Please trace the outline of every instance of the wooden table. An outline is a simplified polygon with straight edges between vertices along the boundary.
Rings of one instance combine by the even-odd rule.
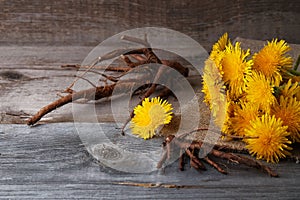
[[[155,172],[143,174],[119,172],[101,165],[89,154],[83,145],[72,123],[56,123],[37,126],[31,128],[25,125],[7,124],[0,125],[0,136],[1,140],[0,153],[0,169],[1,173],[0,184],[0,197],[11,198],[29,199],[38,198],[57,198],[66,199],[70,198],[105,199],[121,199],[125,198],[132,199],[140,198],[163,199],[202,199],[209,198],[242,199],[258,198],[263,199],[296,199],[299,195],[300,165],[290,161],[284,161],[272,166],[280,174],[280,178],[271,178],[255,169],[240,165],[228,164],[229,175],[221,174],[210,167],[204,173],[188,168],[182,172],[177,169],[177,162],[166,168],[164,173]],[[134,186],[134,183],[152,183],[158,185],[149,188]],[[173,185],[184,188],[167,188]]]
[[[176,162],[166,168],[164,172],[155,171],[150,173],[132,173],[120,172],[105,166],[99,161],[89,154],[78,134],[72,120],[71,105],[66,106],[46,116],[45,121],[57,122],[30,127],[24,124],[24,116],[31,115],[43,106],[56,99],[55,94],[62,89],[66,88],[73,79],[76,71],[59,68],[61,64],[80,64],[83,59],[93,47],[74,47],[42,46],[38,47],[28,46],[21,47],[17,46],[0,46],[0,96],[1,102],[0,109],[1,113],[0,136],[0,198],[15,199],[52,199],[56,198],[65,199],[78,199],[82,198],[91,199],[136,199],[140,198],[159,199],[201,199],[212,198],[235,199],[298,199],[300,192],[299,188],[300,178],[300,165],[293,160],[284,160],[277,164],[268,164],[279,172],[280,178],[271,178],[267,175],[249,167],[227,163],[229,175],[221,174],[208,165],[208,171],[200,172],[188,167],[182,172],[178,170]],[[118,134],[111,123],[102,123],[103,130]],[[85,123],[78,123],[90,129],[91,124]]]

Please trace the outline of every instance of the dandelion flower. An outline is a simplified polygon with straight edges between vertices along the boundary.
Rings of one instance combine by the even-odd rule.
[[[231,108],[231,102],[229,101],[227,101],[221,105],[220,106],[218,111],[214,113],[216,114],[213,116],[214,122],[215,125],[220,128],[220,129],[223,133],[228,134],[230,135],[232,131],[231,124],[230,116]]]
[[[284,98],[284,96],[280,96],[279,104],[275,104],[272,108],[272,114],[276,116],[276,118],[280,118],[283,122],[283,126],[288,126],[287,131],[290,132],[290,137],[292,142],[300,142],[300,102],[295,98]]]
[[[276,99],[274,95],[273,96],[274,90],[273,85],[271,81],[262,74],[254,71],[252,75],[247,77],[246,89],[245,90],[246,94],[246,98],[248,102],[258,105],[259,108],[266,112],[270,112],[270,106],[276,102]]]
[[[165,124],[171,123],[170,122],[172,118],[172,106],[166,100],[164,101],[158,97],[155,97],[150,100],[149,98],[145,98],[145,99],[142,103],[142,105],[139,105],[134,108],[134,117],[132,118],[131,125],[132,133],[137,135],[142,138],[146,139],[151,138],[155,135],[155,131],[160,127]]]
[[[215,59],[220,52],[224,51],[227,45],[230,44],[230,39],[229,41],[228,33],[224,33],[214,45],[213,44],[212,50],[210,54],[210,58],[213,60]]]
[[[202,91],[205,95],[204,100],[210,107],[210,111],[211,109],[213,113],[213,116],[216,116],[216,113],[220,111],[218,110],[223,110],[223,106],[225,105],[226,101],[225,86],[222,80],[221,74],[220,73],[214,61],[210,59],[207,59],[205,63],[203,78],[203,87]]]
[[[290,153],[287,151],[292,149],[287,145],[291,144],[287,137],[289,136],[289,132],[287,132],[287,126],[283,126],[283,122],[279,119],[276,119],[274,115],[272,117],[268,114],[264,114],[261,118],[257,117],[256,119],[251,121],[249,128],[245,129],[245,135],[249,138],[244,140],[247,144],[246,147],[249,151],[251,155],[256,156],[257,159],[264,159],[268,162],[278,162],[280,158],[283,158]]]
[[[290,68],[293,62],[292,58],[291,57],[286,55],[286,53],[291,49],[288,45],[284,40],[280,40],[279,43],[276,39],[269,42],[268,42],[266,46],[259,52],[253,55],[253,69],[254,69],[262,73],[268,78],[274,80],[276,85],[280,85],[279,84],[282,79],[282,77],[280,73],[280,69],[283,68]]]
[[[292,79],[289,79],[289,81],[278,89],[280,89],[280,95],[282,95],[282,96],[287,98],[291,98],[297,95],[298,92],[300,92],[300,88],[298,84],[298,82],[296,82],[292,84]]]
[[[250,50],[244,51],[240,48],[240,43],[237,42],[234,46],[232,45],[227,46],[225,50],[219,65],[217,66],[219,67],[223,77],[223,82],[224,80],[225,84],[229,86],[229,93],[232,99],[233,98],[237,98],[243,91],[245,87],[246,80],[245,78],[246,76],[251,74],[251,70],[252,62],[251,60],[247,61],[246,59],[250,54]]]
[[[215,63],[212,59],[208,58],[205,63],[203,78],[203,87],[202,91],[205,95],[204,98],[204,102],[206,102],[209,106],[216,125],[221,128],[224,132],[228,132],[225,130],[229,130],[227,123],[228,121],[228,112],[227,112],[229,104],[227,101],[226,92],[225,90],[226,88],[223,81],[222,82],[222,77]]]
[[[246,128],[250,125],[250,121],[254,120],[258,115],[259,117],[259,110],[257,106],[251,103],[241,102],[240,105],[236,106],[235,108],[234,115],[231,120],[234,133],[239,136],[244,136],[245,134],[245,128]]]

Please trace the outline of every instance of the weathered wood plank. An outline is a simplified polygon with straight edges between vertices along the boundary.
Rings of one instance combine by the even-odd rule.
[[[82,1],[75,0],[43,2],[32,0],[17,0],[13,1],[3,0],[0,3],[1,10],[0,19],[1,23],[0,30],[0,44],[16,44],[21,46],[28,44],[77,45],[89,45],[93,46],[114,34],[126,30],[139,27],[151,26],[171,28],[186,34],[202,44],[205,48],[209,50],[214,41],[224,32],[229,32],[233,38],[239,36],[247,38],[264,40],[276,37],[284,38],[292,43],[300,43],[300,27],[299,23],[300,13],[300,5],[299,1],[289,0],[238,0],[230,1],[218,0],[213,2],[209,0],[194,0],[186,2],[178,0],[153,2],[142,0],[127,0],[121,2],[117,0],[107,1],[88,0]]]
[[[270,165],[280,173],[281,178],[271,178],[255,169],[226,163],[230,175],[222,175],[209,166],[208,171],[200,173],[188,168],[183,172],[178,171],[176,163],[167,168],[164,174],[154,172],[145,174],[139,174],[120,172],[102,166],[88,153],[77,134],[73,123],[59,123],[36,126],[31,128],[24,125],[0,125],[0,174],[0,198],[26,198],[51,199],[56,198],[65,199],[84,198],[93,199],[102,198],[106,199],[125,198],[134,199],[138,198],[167,199],[207,198],[242,199],[258,198],[263,199],[277,198],[284,199],[296,199],[299,195],[300,165],[290,161],[283,161],[276,165]],[[159,188],[147,188],[115,184],[116,182],[157,183],[166,184],[187,185],[192,186],[180,189],[157,187]],[[112,124],[101,124],[107,133],[119,134]],[[90,124],[79,124],[92,132],[97,131],[97,126]]]
[[[63,64],[79,64],[94,47],[76,46],[63,47],[53,46],[45,46],[41,47],[33,46],[0,46],[0,57],[1,61],[0,68],[0,96],[1,100],[0,111],[1,115],[0,120],[3,123],[24,123],[22,118],[19,115],[26,117],[27,114],[31,115],[44,106],[58,98],[56,94],[64,90],[72,81],[77,72],[76,70],[67,70],[60,67]],[[60,110],[63,114],[65,109],[69,112],[72,108],[69,106]],[[53,95],[44,95],[50,93]],[[70,116],[68,118],[70,121]]]

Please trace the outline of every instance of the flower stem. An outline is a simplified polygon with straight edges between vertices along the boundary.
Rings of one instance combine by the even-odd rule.
[[[288,69],[290,70],[286,70],[293,75],[298,76],[300,76],[300,72],[292,69]],[[296,65],[295,64],[295,66],[296,66]]]

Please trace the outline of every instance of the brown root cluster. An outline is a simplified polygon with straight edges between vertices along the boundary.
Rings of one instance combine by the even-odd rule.
[[[189,72],[188,68],[183,66],[179,62],[170,60],[160,60],[153,51],[149,44],[144,40],[127,36],[123,36],[121,39],[132,42],[141,44],[145,46],[145,48],[137,49],[122,49],[113,51],[96,59],[90,66],[66,65],[62,65],[63,68],[84,69],[82,76],[77,76],[74,82],[69,87],[64,90],[68,94],[42,108],[26,122],[29,125],[34,125],[44,116],[54,110],[64,105],[78,100],[83,99],[87,102],[93,100],[99,100],[103,98],[111,97],[117,83],[118,85],[117,89],[125,93],[129,92],[131,88],[133,88],[135,84],[142,80],[146,80],[150,83],[140,88],[135,93],[139,93],[139,90],[144,92],[140,100],[139,104],[141,104],[143,100],[151,95],[157,90],[158,84],[156,84],[162,77],[168,73],[168,71],[165,67],[161,67],[156,71],[153,79],[153,73],[131,80],[122,80],[121,78],[139,66],[154,63],[169,67],[176,70],[184,76],[187,77]],[[101,62],[112,58],[118,58],[124,61],[124,65],[118,66],[106,66],[100,67],[95,65]],[[72,88],[78,79],[82,79],[89,82],[92,87],[81,91],[74,91]],[[99,86],[92,83],[83,76],[87,73],[97,73],[102,79],[103,85]],[[158,96],[162,98],[166,98],[173,93],[166,87],[162,86],[163,88]],[[130,117],[124,125],[122,132],[124,135],[124,128],[134,115],[132,110]],[[111,72],[121,73],[114,76],[109,74]],[[96,70],[105,70],[103,73]]]
[[[180,149],[179,162],[179,170],[183,171],[188,160],[190,167],[191,167],[197,170],[207,170],[207,169],[203,162],[207,163],[213,167],[218,171],[223,174],[229,173],[224,169],[216,162],[215,163],[214,158],[220,158],[231,162],[237,164],[243,164],[250,167],[259,169],[267,174],[272,177],[278,177],[278,174],[269,167],[251,158],[229,152],[224,152],[220,150],[221,147],[215,147],[203,157],[199,158],[199,153],[204,142],[198,141],[189,141],[179,138],[178,138],[173,135],[168,135],[163,143],[164,152],[160,160],[157,165],[157,168],[162,168],[165,162],[167,162],[171,157],[172,152],[176,152],[172,149],[178,148]]]

